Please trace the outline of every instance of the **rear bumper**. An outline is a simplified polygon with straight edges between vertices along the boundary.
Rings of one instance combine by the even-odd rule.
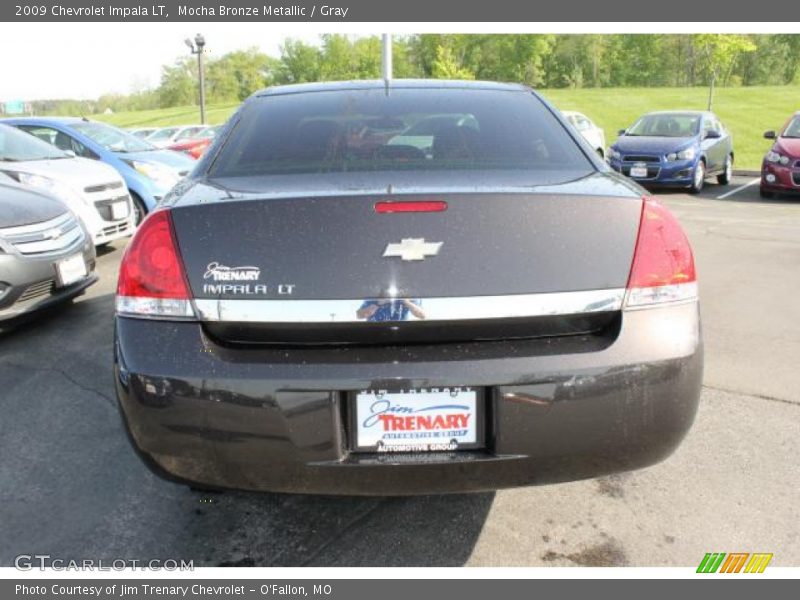
[[[576,338],[423,346],[335,349],[232,349],[213,343],[198,324],[116,317],[115,378],[122,413],[134,447],[157,473],[180,481],[214,487],[269,491],[359,495],[396,495],[472,491],[573,480],[644,467],[664,459],[675,449],[693,422],[700,393],[703,363],[698,304],[690,303],[624,313],[612,337],[588,341]],[[346,392],[379,387],[431,387],[451,385],[485,386],[487,449],[479,451],[418,455],[357,454],[349,450]]]

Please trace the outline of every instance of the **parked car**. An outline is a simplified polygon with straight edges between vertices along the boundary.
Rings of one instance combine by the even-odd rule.
[[[177,142],[168,147],[171,150],[185,153],[194,159],[199,159],[205,153],[212,143],[219,127],[215,126],[213,127],[208,127],[190,137],[178,139]]]
[[[109,165],[78,157],[8,125],[0,123],[0,170],[18,183],[51,193],[64,202],[82,220],[96,246],[101,245],[132,234],[135,226],[132,202],[123,178]]]
[[[0,174],[0,328],[7,327],[9,322],[36,311],[73,298],[81,294],[98,279],[95,270],[95,250],[92,238],[81,222],[61,201],[50,195],[18,184],[7,176]]]
[[[117,290],[114,355],[116,391],[132,442],[155,472],[196,486],[313,493],[392,495],[480,490],[578,479],[651,465],[671,454],[693,422],[702,382],[702,350],[695,270],[689,242],[674,216],[631,181],[611,171],[555,109],[528,87],[482,82],[380,80],[274,87],[248,98],[199,165],[141,225],[122,260]],[[432,135],[430,158],[417,145],[390,145],[391,135],[369,155],[352,151],[349,122],[373,117],[409,124],[442,111],[473,116],[478,128],[453,123]]]
[[[161,150],[121,129],[102,123],[79,118],[39,117],[7,119],[3,121],[55,145],[63,150],[73,152],[78,156],[102,161],[115,168],[124,179],[133,200],[136,225],[149,212],[172,187],[194,167],[195,161],[185,155],[167,150]]]
[[[601,157],[605,157],[606,147],[606,142],[603,128],[599,127],[585,115],[579,112],[573,111],[561,111],[568,122],[575,127],[578,131],[597,153]]]
[[[147,138],[147,137],[160,129],[157,127],[146,127],[142,128],[138,128],[128,129],[128,132],[137,137],[143,139]]]
[[[766,139],[774,140],[773,144],[762,160],[760,190],[761,196],[766,198],[773,197],[775,193],[795,193],[800,192],[800,110],[790,117],[779,132],[768,131],[763,134]]]
[[[732,176],[734,153],[732,136],[715,114],[703,111],[666,111],[646,114],[627,129],[619,131],[620,137],[609,149],[609,162],[612,168],[644,185],[681,187],[688,188],[694,194],[701,190],[707,177],[715,175],[719,184],[727,186]]]
[[[145,139],[158,148],[166,148],[175,143],[179,140],[189,138],[203,130],[207,126],[201,125],[193,125],[189,126],[181,126],[161,128],[152,133]]]

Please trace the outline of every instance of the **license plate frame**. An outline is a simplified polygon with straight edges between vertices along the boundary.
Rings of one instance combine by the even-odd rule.
[[[368,389],[347,393],[348,432],[349,448],[352,452],[365,453],[375,453],[387,455],[408,454],[435,454],[468,450],[482,449],[486,447],[486,393],[484,388],[468,386],[442,386],[426,388],[383,389]],[[362,435],[364,428],[358,425],[374,413],[362,411],[359,414],[359,402],[366,402],[370,399],[374,401],[401,401],[416,402],[419,407],[428,407],[443,402],[451,405],[468,407],[468,413],[474,416],[472,426],[467,429],[475,434],[468,435],[453,448],[450,438],[434,435],[438,429],[427,431],[393,431],[388,433],[411,433],[413,437],[404,437],[385,442],[381,445],[370,442],[375,438]],[[453,412],[429,410],[423,411],[423,416],[433,419],[439,414],[446,419],[446,414],[463,415],[464,410],[453,408]],[[392,416],[415,417],[421,413],[412,412],[386,412]],[[451,395],[454,390],[458,392],[455,396]],[[421,437],[427,433],[431,437]]]
[[[88,274],[88,269],[86,263],[82,254],[76,254],[64,259],[60,260],[55,263],[56,283],[58,287],[65,287],[78,282],[85,278]]]

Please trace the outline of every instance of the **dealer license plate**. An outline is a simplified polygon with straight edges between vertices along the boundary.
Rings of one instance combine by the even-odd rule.
[[[128,203],[123,201],[121,202],[116,202],[111,204],[111,211],[113,220],[118,220],[123,219],[127,217],[129,213]]]
[[[366,390],[355,394],[353,426],[356,450],[378,452],[423,452],[450,451],[481,446],[483,426],[480,397],[477,390],[469,387],[452,387],[397,391]]]
[[[648,170],[646,166],[637,165],[630,168],[630,177],[641,178],[646,178],[648,175]]]
[[[79,254],[70,257],[56,263],[57,277],[58,284],[61,286],[67,286],[82,279],[87,275],[87,271],[83,256]]]

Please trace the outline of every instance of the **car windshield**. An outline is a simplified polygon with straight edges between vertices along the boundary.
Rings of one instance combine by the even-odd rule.
[[[178,128],[166,128],[164,129],[160,129],[148,136],[148,140],[165,140],[170,138],[174,134],[178,131]]]
[[[73,156],[66,153],[56,147],[41,140],[30,134],[10,126],[0,124],[0,161],[13,162],[47,160],[70,158]]]
[[[142,152],[156,149],[150,143],[120,129],[102,123],[86,122],[73,124],[72,127],[79,132],[85,135],[108,150],[115,152],[125,153],[134,152]]]
[[[631,128],[627,130],[626,135],[633,136],[674,137],[678,138],[695,136],[699,133],[700,115],[694,114],[668,114],[656,114],[646,115],[634,124]]]
[[[800,138],[800,115],[792,118],[788,125],[785,128],[780,137],[787,138]]]
[[[478,89],[395,89],[388,93],[382,89],[328,91],[259,97],[244,106],[240,118],[210,169],[211,177],[257,176],[261,175],[396,171],[515,170],[529,172],[564,171],[563,180],[575,176],[576,170],[586,175],[594,170],[594,166],[548,108],[530,92]]]

